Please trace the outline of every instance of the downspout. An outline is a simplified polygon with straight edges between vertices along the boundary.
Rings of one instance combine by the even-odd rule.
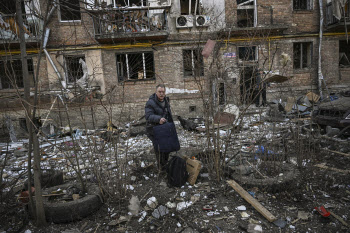
[[[55,0],[53,1],[53,5],[54,4],[47,16],[46,21],[47,19],[47,23],[48,22],[52,15],[54,11],[57,7],[57,4]]]
[[[256,0],[254,0],[254,27],[257,27],[257,4]]]
[[[323,79],[321,61],[321,51],[322,47],[323,31],[323,20],[324,22],[323,13],[323,0],[319,0],[320,14],[320,24],[319,41],[319,48],[318,65],[318,87],[319,93],[321,100],[323,99],[322,84]]]
[[[46,47],[48,40],[50,29],[48,28],[46,28],[44,40],[43,46],[43,50],[45,54],[53,68],[59,79],[61,83],[63,88],[66,89],[66,82],[62,79],[61,75],[58,70],[51,57],[48,52],[47,53]]]

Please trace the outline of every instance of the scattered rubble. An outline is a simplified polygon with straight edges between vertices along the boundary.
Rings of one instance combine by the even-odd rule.
[[[160,231],[193,232],[218,231],[225,232],[245,230],[249,232],[278,232],[280,228],[301,232],[322,231],[339,232],[348,230],[348,206],[350,199],[350,189],[348,165],[350,157],[349,139],[335,135],[321,135],[311,120],[311,108],[320,102],[316,95],[309,95],[283,103],[279,101],[267,108],[249,108],[244,118],[238,119],[239,110],[231,108],[226,122],[212,119],[212,128],[222,132],[218,136],[222,143],[219,150],[202,150],[207,147],[208,139],[205,133],[195,129],[204,122],[187,119],[194,123],[193,127],[183,129],[180,121],[175,122],[178,131],[182,149],[177,154],[187,156],[190,161],[200,161],[200,167],[195,169],[197,177],[179,188],[171,188],[166,185],[166,175],[155,168],[151,143],[141,130],[143,126],[142,119],[122,127],[106,126],[111,130],[105,129],[91,131],[74,129],[73,135],[60,133],[55,127],[55,135],[40,138],[40,147],[42,158],[41,169],[47,171],[61,170],[64,182],[76,180],[77,174],[81,173],[86,181],[97,184],[103,179],[107,185],[99,188],[102,193],[94,197],[102,206],[89,216],[80,217],[78,222],[55,225],[59,232],[74,232],[123,231],[133,232]],[[12,195],[18,199],[20,191],[25,191],[28,147],[28,140],[17,138],[17,142],[1,143],[1,158],[2,196]],[[23,226],[29,231],[40,232],[37,228],[22,221],[19,216],[26,216],[18,202],[6,204],[11,205],[14,211],[8,211],[3,219],[8,219],[18,216],[10,221],[0,223],[0,231],[13,232],[17,230],[16,225]],[[332,209],[329,220],[333,224],[323,223],[320,215],[314,209],[315,200],[321,205]],[[222,159],[225,168],[222,180],[218,179],[213,171],[215,154]],[[234,179],[245,192],[242,199],[242,194],[226,184],[225,179]],[[78,202],[86,198],[85,194],[73,189],[70,198],[72,202]],[[102,195],[110,199],[102,205]],[[245,198],[251,201],[252,205],[248,205]],[[69,200],[62,200],[66,205]]]

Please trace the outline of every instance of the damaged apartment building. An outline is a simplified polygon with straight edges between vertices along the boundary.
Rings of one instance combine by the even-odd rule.
[[[38,84],[38,111],[40,116],[56,120],[64,115],[60,109],[68,109],[73,124],[80,124],[82,115],[88,127],[104,125],[110,118],[129,120],[138,119],[144,115],[144,105],[159,83],[165,83],[174,114],[189,117],[203,116],[203,98],[212,100],[215,109],[219,110],[230,104],[245,106],[250,104],[256,82],[254,78],[257,70],[262,69],[266,79],[270,80],[267,90],[267,100],[278,99],[284,100],[289,96],[296,96],[311,91],[325,96],[330,92],[337,92],[350,86],[350,49],[347,32],[349,13],[348,1],[342,0],[200,0],[23,0],[21,5],[23,25],[18,25],[15,1],[2,0],[0,4],[0,39],[1,43],[0,58],[0,90],[2,114],[15,119],[24,116],[19,98],[23,93],[23,78],[20,51],[19,30],[23,30],[25,36],[32,97],[34,84]],[[209,55],[202,54],[208,40],[212,41]]]

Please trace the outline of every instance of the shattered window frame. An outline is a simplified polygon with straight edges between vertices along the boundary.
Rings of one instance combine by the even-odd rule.
[[[204,61],[202,53],[202,49],[183,49],[183,68],[184,76],[191,77],[197,77],[204,76]]]
[[[198,0],[183,0],[181,1],[180,2],[180,9],[181,15],[200,15],[200,1]],[[197,7],[196,5],[197,2]]]
[[[313,0],[293,0],[293,10],[296,11],[304,11],[313,10]]]
[[[68,85],[69,84],[75,84],[77,80],[78,80],[83,77],[84,73],[83,70],[81,62],[80,64],[78,60],[83,59],[86,63],[86,59],[84,54],[79,54],[81,55],[66,55],[64,56],[65,72],[65,79]]]
[[[14,89],[18,88],[20,89],[24,88],[23,76],[22,65],[22,60],[20,59],[14,59],[10,60],[0,60],[0,90],[7,89]],[[34,71],[33,60],[30,58],[27,59],[28,66],[28,70],[30,78],[30,86],[33,87],[34,85]],[[15,86],[11,84],[11,80],[15,80]]]
[[[224,82],[220,82],[218,86],[218,104],[221,106],[226,104],[226,86]]]
[[[258,46],[239,46],[238,49],[238,54],[239,62],[256,62],[258,59],[258,51],[257,53]]]
[[[154,55],[153,51],[145,51],[141,52],[119,53],[116,53],[116,66],[117,72],[118,82],[130,81],[153,80],[155,79],[155,68]],[[139,61],[142,60],[142,63]],[[136,72],[133,71],[136,70]]]
[[[81,0],[59,0],[59,7],[58,5],[59,16],[60,22],[80,22],[81,20],[80,1]],[[74,1],[76,2],[71,2]]]
[[[339,67],[350,67],[350,44],[348,44],[346,40],[339,40]]]
[[[252,27],[256,27],[257,25],[257,16],[256,1],[254,0],[237,0],[237,27],[241,28]]]
[[[303,69],[307,69],[311,68],[312,64],[312,49],[313,47],[312,42],[296,42],[294,43],[293,44],[293,66],[294,70]]]

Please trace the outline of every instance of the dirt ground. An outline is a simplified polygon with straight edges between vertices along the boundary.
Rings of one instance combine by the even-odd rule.
[[[180,188],[168,187],[166,173],[159,173],[154,164],[155,160],[151,150],[152,146],[145,136],[139,136],[133,139],[132,146],[135,150],[130,150],[131,155],[128,162],[129,169],[127,174],[123,176],[123,181],[126,185],[123,194],[118,193],[116,198],[108,198],[97,212],[79,221],[58,224],[50,223],[44,227],[35,227],[31,219],[27,215],[26,208],[17,201],[15,197],[2,201],[1,208],[0,232],[62,232],[66,233],[85,232],[212,232],[350,232],[350,214],[350,174],[349,170],[350,158],[348,149],[349,139],[333,140],[319,139],[316,147],[311,155],[309,150],[298,151],[303,154],[294,153],[282,161],[293,166],[295,176],[286,183],[278,183],[274,185],[264,185],[263,179],[255,185],[241,183],[241,186],[257,200],[273,215],[284,222],[285,226],[281,228],[270,222],[251,205],[242,198],[227,182],[234,178],[239,183],[239,177],[245,175],[241,172],[233,176],[235,166],[227,170],[222,179],[218,180],[210,168],[212,164],[203,157],[196,157],[203,162],[203,167],[195,185],[186,184]],[[201,134],[185,131],[178,127],[178,131],[182,147],[191,150],[181,150],[178,154],[189,154],[193,147],[197,147],[201,138],[206,138]],[[247,136],[242,139],[242,130],[238,138],[234,139],[242,152],[251,151],[251,144],[256,146],[258,140]],[[140,201],[136,216],[132,215],[128,207],[132,196],[136,196]],[[264,166],[256,167],[260,172],[276,178],[283,176],[284,170],[268,173]],[[334,214],[328,217],[324,217],[314,209],[323,206]],[[151,215],[162,205],[166,211],[164,216],[157,218]],[[256,153],[241,153],[240,159],[233,159],[237,162],[248,156],[253,164]],[[267,124],[259,124],[259,136],[269,138],[260,128],[264,126],[271,127]],[[332,170],[314,166],[321,163],[340,170]],[[250,168],[249,177],[261,177],[254,169]],[[279,133],[274,135],[279,138],[283,137],[284,128],[280,125]],[[156,202],[149,205],[147,200],[153,196]],[[254,133],[257,129],[250,125],[249,127]],[[130,145],[130,141],[125,140],[124,145]],[[293,147],[292,139],[287,146]],[[330,151],[342,151],[342,154]],[[243,127],[243,131],[247,131],[247,127]],[[254,143],[245,143],[249,141]]]

